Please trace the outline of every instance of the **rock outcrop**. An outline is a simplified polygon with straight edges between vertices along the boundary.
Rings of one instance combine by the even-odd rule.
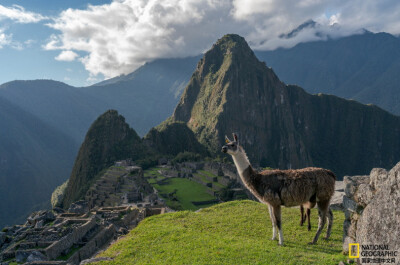
[[[374,168],[371,172],[369,176],[356,176],[344,178],[345,188],[345,195],[343,201],[346,219],[344,223],[344,239],[343,248],[344,252],[348,252],[349,243],[360,243],[360,249],[362,245],[386,245],[389,251],[398,251],[398,256],[400,255],[400,191],[400,162],[388,172],[381,168]],[[397,258],[397,263],[400,262],[400,257]],[[362,264],[362,254],[360,261]]]

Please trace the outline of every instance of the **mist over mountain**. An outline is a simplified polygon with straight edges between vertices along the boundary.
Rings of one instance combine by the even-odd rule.
[[[306,29],[312,29],[314,28],[319,24],[313,20],[309,20],[299,25],[299,26],[288,33],[284,33],[279,36],[281,38],[287,39],[292,38],[296,36],[301,32]],[[319,32],[315,33],[318,34],[318,33]]]
[[[49,197],[56,186],[61,184],[68,177],[73,161],[77,144],[73,139],[62,132],[48,125],[38,118],[0,97],[0,122],[1,126],[0,149],[0,228],[7,224],[13,224],[17,220],[23,220],[28,212],[38,205],[42,208],[45,201],[49,201]]]

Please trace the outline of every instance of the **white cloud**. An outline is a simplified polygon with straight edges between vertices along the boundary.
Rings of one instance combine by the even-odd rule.
[[[7,46],[17,50],[21,50],[23,49],[23,45],[19,42],[13,40],[13,38],[12,34],[6,34],[4,29],[0,28],[0,49],[1,49]]]
[[[2,5],[0,5],[0,21],[6,19],[10,19],[15,21],[19,23],[36,23],[42,20],[47,19],[47,17],[43,16],[40,14],[32,12],[27,11],[21,6],[17,5],[13,5],[10,7],[6,7]]]
[[[4,33],[4,30],[0,28],[0,49],[4,47],[5,46],[10,45],[12,41],[12,35],[8,35]]]
[[[87,70],[94,75],[103,74],[107,77],[111,77],[124,73],[129,73],[147,61],[157,58],[166,57],[188,56],[199,53],[209,48],[210,44],[216,40],[216,36],[221,36],[227,32],[225,22],[221,23],[221,19],[229,19],[232,24],[229,28],[233,30],[234,24],[238,24],[230,18],[230,8],[225,9],[232,4],[227,0],[214,2],[210,0],[190,1],[183,0],[163,1],[155,0],[151,1],[123,0],[100,6],[90,6],[85,10],[76,10],[70,9],[66,10],[49,26],[61,31],[61,35],[53,36],[46,45],[45,49],[81,50],[89,53],[81,59]],[[220,28],[215,26],[221,24]]]
[[[56,60],[61,61],[74,61],[78,56],[78,54],[74,52],[69,50],[64,50],[66,51],[62,51],[59,55],[55,57]]]
[[[395,34],[400,33],[400,2],[396,0],[355,0],[351,1],[343,0],[330,1],[326,0],[290,0],[286,1],[272,0],[115,0],[111,3],[97,6],[90,5],[84,10],[68,9],[64,11],[48,25],[61,33],[52,36],[44,47],[48,50],[63,50],[58,59],[65,52],[82,51],[88,54],[80,59],[93,78],[99,74],[109,77],[130,73],[145,62],[156,58],[175,57],[195,55],[205,51],[221,36],[228,33],[237,33],[245,37],[254,49],[273,49],[279,47],[290,47],[300,42],[322,39],[352,34],[362,28],[374,31],[385,31]],[[281,33],[287,33],[308,19],[316,19],[321,24],[316,28],[307,28],[293,38],[287,39],[278,38]],[[340,26],[331,27],[337,22]],[[315,36],[317,31],[322,34]]]
[[[31,39],[27,39],[29,40],[24,41],[24,43],[26,46],[27,47],[33,46],[31,45],[35,43],[38,41]]]

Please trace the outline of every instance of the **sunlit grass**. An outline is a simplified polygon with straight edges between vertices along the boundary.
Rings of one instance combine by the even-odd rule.
[[[299,208],[283,208],[282,215],[285,246],[278,246],[277,241],[271,241],[272,229],[266,205],[247,200],[229,202],[203,209],[199,212],[185,211],[155,216],[147,218],[124,238],[118,241],[100,256],[113,257],[113,260],[101,262],[100,264],[286,264],[337,264],[346,257],[341,254],[344,213],[334,210],[334,223],[330,240],[324,240],[322,235],[317,244],[312,246],[307,243],[312,240],[318,223],[317,216],[317,210],[313,209],[312,214],[312,222],[313,228],[310,233],[305,226],[299,227]]]

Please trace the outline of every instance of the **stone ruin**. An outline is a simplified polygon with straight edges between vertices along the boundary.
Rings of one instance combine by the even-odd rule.
[[[374,263],[375,264],[384,264],[389,263],[400,264],[400,166],[400,162],[388,172],[381,168],[373,168],[369,176],[360,176],[344,177],[345,191],[345,195],[343,198],[343,205],[345,212],[343,247],[344,254],[349,254],[349,243],[359,243],[360,258],[356,260],[360,264]],[[363,246],[372,246],[385,246],[390,251],[397,251],[397,257],[388,256],[390,262],[382,262],[381,257],[363,257],[362,252]],[[393,257],[396,262],[391,262]]]
[[[7,227],[1,232],[4,239],[0,244],[1,264],[7,264],[8,261],[27,262],[24,264],[79,264],[82,260],[90,258],[101,248],[105,246],[112,240],[120,236],[125,234],[147,216],[166,212],[163,208],[139,208],[128,206],[118,206],[116,207],[101,207],[97,209],[93,209],[89,212],[82,214],[68,212],[62,213],[56,213],[53,211],[41,211],[31,214],[24,225],[18,225],[11,227]]]
[[[143,170],[139,167],[130,165],[126,162],[118,161],[116,165],[128,164],[128,166],[115,166],[108,169],[89,189],[86,194],[85,199],[88,203],[89,208],[92,208],[96,206],[113,206],[141,201],[145,201],[147,196],[153,193],[153,189],[143,176]]]
[[[112,167],[92,186],[86,195],[86,200],[79,201],[72,204],[68,211],[59,208],[55,208],[51,210],[34,212],[27,219],[25,224],[6,227],[0,233],[0,265],[4,265],[13,262],[28,264],[78,264],[83,260],[91,258],[101,249],[105,247],[113,240],[125,234],[147,216],[164,213],[165,211],[164,205],[160,204],[154,197],[153,189],[143,178],[143,173],[141,168],[128,166],[118,168]],[[153,203],[146,203],[147,207],[135,207],[140,202],[147,197],[153,197]]]

